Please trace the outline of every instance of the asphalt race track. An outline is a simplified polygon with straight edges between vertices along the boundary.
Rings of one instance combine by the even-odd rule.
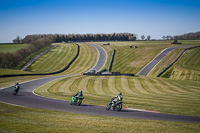
[[[180,46],[178,47],[172,47],[164,49],[159,55],[158,55],[149,63],[139,72],[136,74],[139,75],[147,76],[149,72],[151,72],[152,69],[165,57],[168,53],[177,48],[185,48],[189,46]]]
[[[76,76],[74,75],[67,75],[63,76],[58,76],[39,79],[27,82],[24,83],[20,85],[21,88],[19,92],[16,96],[12,95],[13,86],[0,90],[0,101],[11,104],[16,105],[34,108],[38,108],[43,109],[60,111],[77,113],[82,114],[94,115],[99,116],[120,117],[126,118],[143,119],[157,120],[170,121],[185,122],[200,123],[200,117],[194,116],[187,116],[177,115],[165,114],[153,112],[140,111],[125,109],[121,109],[123,110],[119,112],[113,111],[108,111],[107,112],[106,107],[100,106],[91,105],[83,104],[79,106],[70,105],[70,102],[66,101],[59,100],[47,98],[40,96],[34,94],[33,91],[42,85],[43,85],[51,81],[60,78],[65,77]],[[106,63],[100,63],[101,65]],[[109,103],[110,99],[108,99]]]

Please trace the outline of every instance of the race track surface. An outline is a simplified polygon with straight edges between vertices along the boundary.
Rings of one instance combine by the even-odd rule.
[[[94,47],[98,50],[99,54],[99,58],[95,66],[91,69],[89,70],[94,70],[98,71],[102,69],[106,63],[107,59],[107,54],[105,50],[103,50],[105,49],[101,47],[101,46],[93,44],[89,44],[88,42],[88,45],[90,45]]]
[[[168,53],[177,48],[185,48],[190,46],[180,46],[178,47],[172,47],[164,49],[159,55],[158,55],[149,63],[139,72],[136,74],[139,75],[147,76],[156,65],[165,57]]]
[[[107,112],[106,107],[100,106],[81,104],[83,105],[79,106],[70,105],[70,102],[66,101],[59,100],[47,98],[39,96],[38,96],[33,93],[32,92],[39,87],[51,81],[60,78],[65,77],[76,76],[74,75],[67,75],[63,76],[58,76],[39,79],[31,81],[21,84],[21,88],[19,92],[16,96],[12,95],[13,86],[0,90],[0,101],[11,104],[28,107],[35,108],[60,111],[77,113],[82,114],[95,115],[100,116],[121,117],[125,118],[142,119],[159,120],[168,121],[187,122],[200,123],[200,117],[192,116],[188,116],[176,115],[157,113],[153,112],[139,111],[134,110],[124,109],[123,108],[121,112],[112,111],[108,111]],[[108,99],[108,103],[109,101],[111,99]],[[100,66],[99,69],[101,69]]]

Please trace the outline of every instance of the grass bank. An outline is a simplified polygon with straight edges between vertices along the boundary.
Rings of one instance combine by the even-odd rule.
[[[89,104],[104,106],[106,106],[112,97],[116,95],[120,92],[122,92],[124,97],[124,106],[128,105],[131,108],[143,109],[159,111],[165,113],[185,115],[200,116],[200,107],[199,103],[200,99],[199,94],[200,96],[200,91],[199,89],[200,83],[196,82],[192,82],[176,81],[168,79],[143,77],[133,77],[117,76],[119,77],[112,76],[108,77],[86,76],[77,76],[75,77],[71,77],[60,79],[55,80],[44,85],[39,88],[35,92],[40,95],[57,99],[65,100],[70,101],[72,95],[73,95],[80,90],[82,90],[84,94],[85,98],[83,102]]]
[[[27,132],[29,133],[34,132],[50,133],[77,132],[85,132],[89,133],[100,132],[114,132],[118,133],[123,132],[131,132],[129,133],[136,132],[158,132],[162,133],[163,132],[184,133],[188,133],[188,132],[192,133],[199,132],[200,129],[199,124],[190,123],[174,122],[170,122],[151,120],[143,120],[123,118],[108,117],[98,116],[85,115],[70,113],[61,112],[29,108],[8,105],[0,102],[0,132],[18,133]]]

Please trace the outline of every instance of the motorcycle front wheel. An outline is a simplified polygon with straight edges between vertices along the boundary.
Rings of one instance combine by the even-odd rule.
[[[13,95],[16,95],[18,91],[17,90],[13,90]]]
[[[109,103],[106,108],[106,110],[110,110],[111,106]]]

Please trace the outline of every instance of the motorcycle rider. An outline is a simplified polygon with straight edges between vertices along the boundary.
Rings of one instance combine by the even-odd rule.
[[[77,101],[79,96],[83,96],[82,91],[81,89],[77,94],[74,95],[75,99],[75,101]]]
[[[122,101],[123,98],[122,93],[120,93],[116,96],[112,98],[117,98],[117,100],[113,100],[113,102],[112,106],[115,106],[113,105],[119,101]]]
[[[20,87],[19,82],[18,84],[18,80],[15,84],[15,87],[16,89]]]

